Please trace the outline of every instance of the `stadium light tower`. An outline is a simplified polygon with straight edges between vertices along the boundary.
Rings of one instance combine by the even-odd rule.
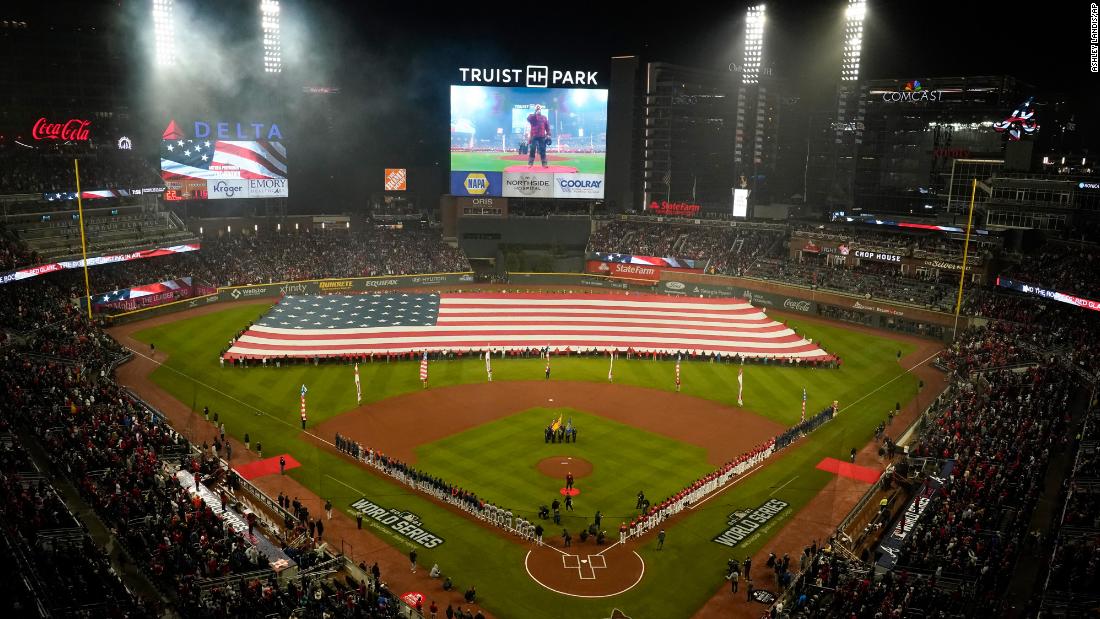
[[[174,0],[152,0],[152,15],[154,28],[155,46],[155,64],[160,67],[167,67],[173,65],[176,60],[175,48],[174,7]]]
[[[742,77],[742,84],[754,84],[758,83],[761,69],[764,31],[765,11],[765,4],[749,7],[746,14]]]
[[[860,62],[863,33],[863,24],[867,7],[866,0],[849,0],[845,18],[845,34],[841,81],[857,81],[859,77]]]
[[[282,57],[280,27],[280,6],[278,0],[261,0],[261,21],[263,40],[264,72],[269,73],[281,73],[282,67]]]

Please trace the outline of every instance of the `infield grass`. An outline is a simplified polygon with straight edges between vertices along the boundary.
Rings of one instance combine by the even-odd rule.
[[[917,380],[897,366],[897,355],[910,353],[914,346],[881,336],[791,319],[789,325],[844,359],[842,370],[821,370],[745,365],[745,408],[788,426],[799,419],[802,387],[807,387],[809,413],[838,400],[843,414],[785,452],[785,456],[707,503],[670,527],[664,550],[656,553],[652,539],[638,549],[646,564],[645,579],[632,590],[609,599],[572,599],[549,591],[530,580],[522,566],[526,548],[302,439],[297,417],[300,385],[308,384],[309,426],[356,407],[351,366],[333,365],[238,369],[219,367],[218,352],[239,329],[265,311],[265,306],[231,306],[225,310],[140,331],[136,337],[170,356],[151,376],[156,383],[195,411],[206,405],[219,412],[230,434],[263,442],[265,453],[291,453],[303,466],[287,473],[343,510],[363,495],[380,504],[417,513],[426,527],[446,540],[439,548],[421,551],[422,564],[438,563],[460,588],[476,583],[482,604],[499,617],[607,617],[616,606],[633,617],[689,617],[725,582],[722,577],[727,558],[754,553],[833,477],[813,467],[824,457],[846,458],[850,448],[864,444],[895,403],[905,404],[916,395]],[[504,461],[478,477],[486,487],[472,489],[498,504],[511,499],[492,496],[498,491],[518,501],[547,502],[544,493],[559,484],[539,481],[530,470],[541,457],[541,434],[537,431],[524,453],[503,453],[492,456]],[[737,366],[693,361],[682,365],[683,392],[729,404],[736,403]],[[365,404],[420,389],[416,362],[361,364]],[[710,541],[724,529],[731,511],[756,507],[774,496],[792,505],[733,550]],[[491,437],[499,420],[423,447],[417,456],[444,477],[462,474],[462,440],[494,442]],[[673,390],[673,362],[619,359],[615,365],[615,383]],[[598,444],[593,441],[592,430],[615,423],[577,411],[574,420],[584,419],[577,451],[594,450],[582,456],[599,466],[606,458],[632,456],[630,442]],[[486,380],[482,360],[432,362],[431,388]],[[553,380],[606,381],[607,359],[554,359]],[[707,466],[692,446],[680,444],[676,471],[669,471],[668,483],[677,488],[697,476]],[[542,379],[543,364],[539,359],[494,362],[494,380]],[[577,518],[589,518],[596,507],[611,515],[620,510],[586,503]],[[626,485],[615,491],[608,480],[608,496],[624,493],[628,502],[640,488]],[[383,533],[382,538],[406,553],[407,539]],[[531,423],[541,429],[549,415],[534,411]],[[646,483],[647,497],[661,497],[654,483]],[[370,558],[345,545],[356,560]],[[774,588],[770,582],[757,582],[757,587]]]

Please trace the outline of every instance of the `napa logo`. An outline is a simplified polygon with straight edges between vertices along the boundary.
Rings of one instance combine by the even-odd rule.
[[[909,82],[908,82],[904,88],[905,92],[920,92],[923,88],[919,80],[914,80]]]
[[[489,191],[490,185],[489,179],[482,173],[471,173],[466,176],[463,184],[467,192],[471,195],[484,195]]]

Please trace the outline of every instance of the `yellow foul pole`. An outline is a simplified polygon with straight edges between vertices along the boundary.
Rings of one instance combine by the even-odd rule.
[[[89,321],[93,319],[88,270],[88,266],[85,231],[83,216],[79,170],[78,160],[74,158],[74,172],[76,177],[76,181],[79,221],[81,237],[83,266],[87,308],[87,312]]]
[[[957,299],[953,332],[952,339],[957,338],[957,329],[960,312],[965,281],[968,255],[968,249],[972,226],[972,222],[977,188],[977,179],[972,179],[972,193],[970,201],[967,227],[966,231]]]

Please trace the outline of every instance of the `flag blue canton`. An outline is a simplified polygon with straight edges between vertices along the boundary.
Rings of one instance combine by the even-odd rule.
[[[192,167],[208,170],[212,164],[216,141],[208,140],[179,139],[162,141],[161,152],[161,158],[169,160]]]
[[[261,326],[288,329],[342,329],[392,327],[431,326],[436,324],[439,307],[439,294],[374,294],[367,295],[289,296],[256,324]]]

